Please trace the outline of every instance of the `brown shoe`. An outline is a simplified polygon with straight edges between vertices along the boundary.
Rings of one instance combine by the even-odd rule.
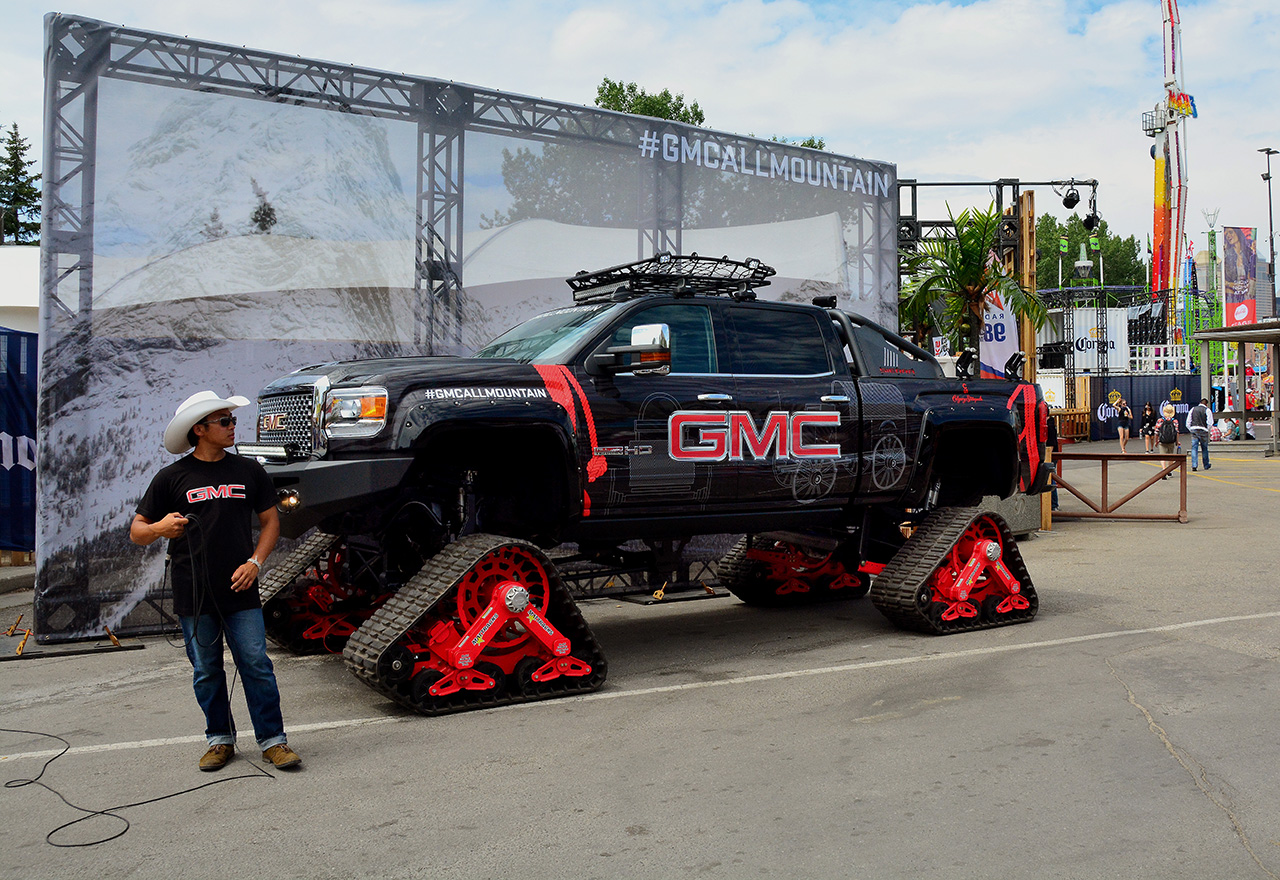
[[[234,746],[229,744],[212,745],[199,761],[199,770],[204,771],[216,771],[225,766],[232,759],[234,752]]]
[[[301,757],[286,744],[279,744],[269,748],[262,753],[263,759],[269,761],[278,769],[285,769],[298,766],[301,762]]]

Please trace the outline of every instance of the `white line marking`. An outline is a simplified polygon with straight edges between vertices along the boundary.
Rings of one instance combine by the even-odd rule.
[[[899,666],[1085,643],[1139,635],[1166,633],[1227,623],[1266,620],[1280,617],[1280,610],[1254,614],[1214,618],[1143,628],[1121,630],[1008,645],[988,646],[955,651],[744,676],[713,681],[693,682],[646,688],[600,692],[542,702],[509,706],[487,711],[562,706],[569,703],[591,702],[737,685],[786,680],[812,676]],[[205,742],[202,735],[176,737],[73,747],[66,754],[75,755]],[[289,733],[304,733],[416,720],[417,716],[383,716],[288,726]],[[52,749],[0,756],[0,764],[21,759],[53,757],[62,750]]]

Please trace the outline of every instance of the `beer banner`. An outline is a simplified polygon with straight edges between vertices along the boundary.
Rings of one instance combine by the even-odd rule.
[[[1020,349],[1016,318],[997,297],[996,302],[988,301],[985,308],[983,329],[980,344],[980,365],[982,378],[1005,378],[1004,367],[1009,358]]]

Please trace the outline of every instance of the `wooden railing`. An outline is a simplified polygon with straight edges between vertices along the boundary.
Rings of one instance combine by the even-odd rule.
[[[1089,440],[1091,411],[1087,409],[1064,410],[1052,410],[1050,414],[1057,422],[1059,440],[1066,440],[1072,442],[1084,442]]]
[[[1053,518],[1068,519],[1082,519],[1086,518],[1175,521],[1182,523],[1188,522],[1187,505],[1187,458],[1185,454],[1152,453],[1141,456],[1117,453],[1060,452],[1054,455],[1056,483],[1091,509],[1082,512],[1058,510],[1053,513]],[[1168,514],[1118,512],[1120,508],[1142,492],[1174,471],[1178,471],[1180,487],[1178,513]],[[1164,466],[1151,477],[1114,503],[1110,502],[1109,464],[1116,461],[1128,463],[1141,462],[1165,462]],[[1101,468],[1101,495],[1098,501],[1088,498],[1080,488],[1061,476],[1062,461],[1100,462]]]

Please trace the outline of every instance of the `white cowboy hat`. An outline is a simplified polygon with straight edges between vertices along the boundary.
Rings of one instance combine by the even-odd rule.
[[[187,440],[187,435],[195,424],[214,412],[224,409],[233,410],[250,404],[249,400],[241,396],[233,396],[223,399],[210,389],[191,395],[179,405],[173,418],[165,430],[163,444],[166,450],[174,454],[182,454],[193,447]]]

